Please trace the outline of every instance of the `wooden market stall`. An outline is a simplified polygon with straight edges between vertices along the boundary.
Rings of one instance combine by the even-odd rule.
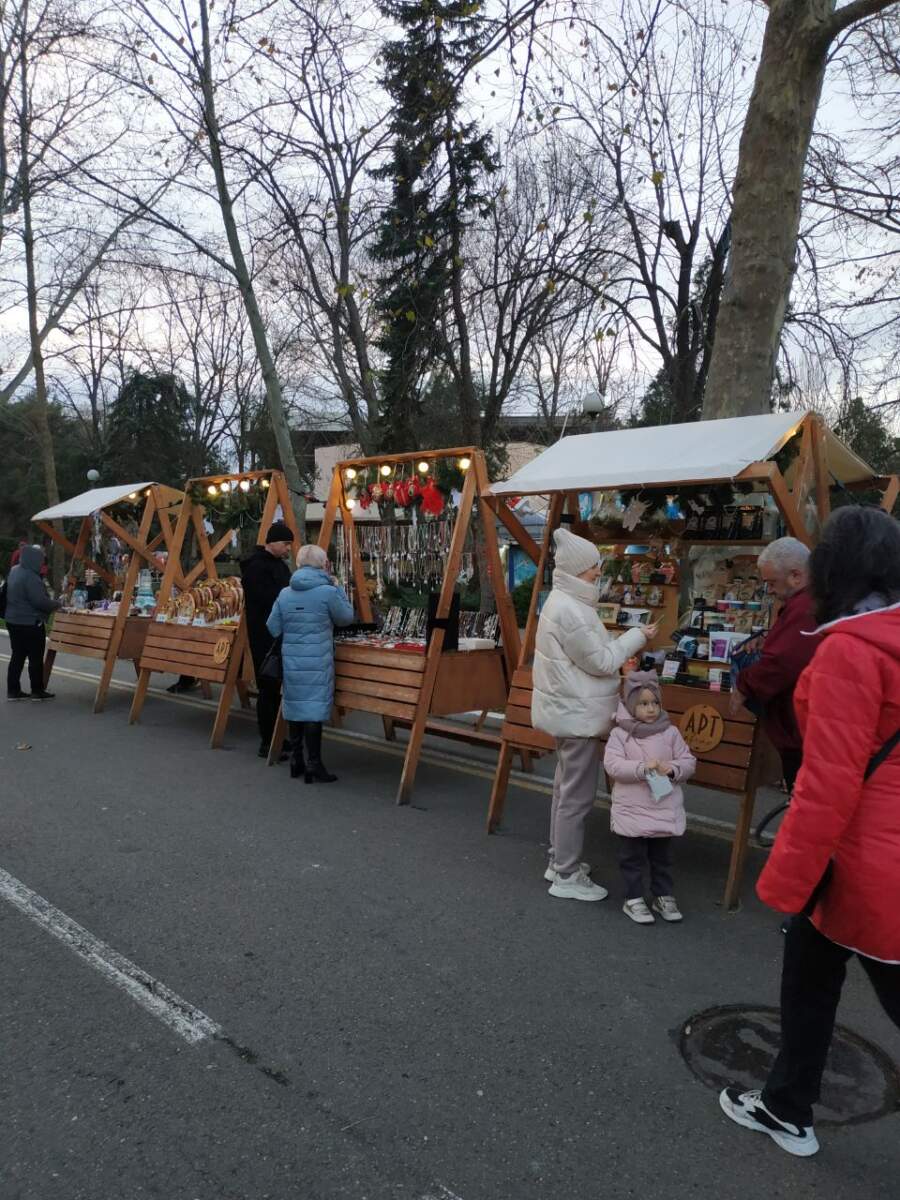
[[[495,831],[502,819],[514,751],[554,752],[554,739],[531,726],[532,665],[540,599],[548,581],[553,531],[564,521],[602,547],[646,546],[657,562],[685,555],[692,546],[729,549],[731,559],[743,562],[741,579],[725,578],[699,610],[699,636],[678,645],[697,643],[697,658],[668,654],[662,677],[664,705],[677,720],[699,763],[692,785],[738,796],[738,812],[723,903],[729,909],[738,903],[763,747],[757,722],[745,708],[732,715],[728,697],[730,641],[709,631],[709,625],[732,625],[735,612],[745,623],[743,637],[752,633],[766,606],[747,564],[762,547],[783,531],[810,545],[830,511],[832,492],[875,491],[890,512],[900,492],[897,478],[877,476],[812,413],[787,413],[575,436],[559,441],[506,481],[491,488],[490,501],[502,521],[509,522],[505,498],[539,494],[550,498],[543,546],[530,548],[537,567],[524,640],[513,677],[487,820],[488,833]],[[646,619],[663,617],[659,637],[650,649],[663,650],[677,624],[669,598],[651,606]],[[579,495],[605,493],[597,522],[580,520]],[[718,662],[708,656],[719,641]],[[660,514],[656,525],[647,518],[651,511]],[[667,681],[667,667],[681,668]],[[664,573],[649,576],[661,586]],[[626,573],[625,588],[635,577]]]
[[[174,533],[172,522],[184,499],[183,492],[152,481],[92,489],[34,515],[33,522],[50,538],[63,547],[68,557],[63,607],[55,614],[49,635],[44,666],[45,686],[49,681],[58,652],[101,660],[104,664],[95,694],[94,713],[103,711],[116,660],[129,659],[137,666],[150,622],[148,613],[138,614],[132,607],[140,571],[157,567],[156,553],[172,549]],[[113,592],[121,590],[120,600],[89,604],[85,589],[75,587],[76,581],[83,581],[85,571],[92,571]],[[74,543],[56,525],[75,520],[80,522]],[[105,538],[107,548],[113,547],[104,564],[94,560]],[[77,591],[81,593],[77,606],[72,600]]]
[[[139,678],[130,713],[130,724],[138,722],[145,702],[151,675],[156,672],[186,675],[221,686],[210,743],[213,748],[221,747],[235,690],[246,705],[247,689],[253,678],[240,580],[221,576],[216,562],[238,536],[232,524],[211,543],[214,529],[210,516],[224,516],[246,515],[258,525],[256,542],[263,545],[268,527],[278,518],[288,523],[299,546],[299,534],[285,477],[280,471],[264,470],[189,479],[172,538],[172,547],[158,593],[156,614],[146,636],[139,662]],[[182,568],[182,558],[188,555],[191,534],[200,560],[188,570]]]
[[[381,716],[387,738],[393,739],[396,724],[410,729],[396,803],[409,804],[425,734],[434,734],[481,745],[500,747],[499,733],[446,720],[450,715],[504,708],[519,651],[518,630],[501,563],[494,515],[484,499],[489,483],[483,451],[468,447],[340,461],[334,469],[318,543],[327,550],[339,520],[347,559],[348,587],[361,623],[371,623],[373,614],[352,508],[367,501],[360,488],[367,472],[375,472],[393,492],[398,483],[410,482],[423,490],[434,488],[433,474],[442,463],[453,462],[462,475],[455,520],[447,523],[448,542],[435,579],[439,589],[430,640],[373,634],[335,642],[335,712],[359,711]],[[471,646],[461,639],[457,650],[445,650],[444,644],[465,547],[475,511],[481,516],[486,562],[495,591],[500,646],[480,638]],[[275,761],[285,735],[285,722],[279,713],[268,761]],[[422,528],[435,527],[423,517]]]

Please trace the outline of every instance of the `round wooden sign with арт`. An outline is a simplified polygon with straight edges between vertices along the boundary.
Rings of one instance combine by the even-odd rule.
[[[697,754],[707,753],[715,748],[722,741],[725,731],[725,718],[713,707],[702,703],[688,708],[681,717],[679,723],[680,730],[691,751]]]

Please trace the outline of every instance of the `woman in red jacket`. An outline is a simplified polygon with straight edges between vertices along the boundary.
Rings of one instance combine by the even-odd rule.
[[[810,561],[811,586],[823,640],[795,691],[796,712],[803,737],[803,761],[788,812],[756,889],[761,899],[781,913],[809,913],[792,922],[785,941],[781,989],[781,1049],[763,1090],[742,1093],[736,1086],[723,1090],[720,1105],[737,1124],[766,1133],[791,1154],[806,1156],[818,1150],[811,1107],[817,1100],[848,960],[857,956],[886,1012],[900,1028],[900,742],[893,737],[900,731],[900,524],[880,509],[849,507],[838,510],[827,523]]]

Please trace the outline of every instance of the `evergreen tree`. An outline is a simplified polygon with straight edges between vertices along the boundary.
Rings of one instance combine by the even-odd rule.
[[[379,11],[403,30],[403,37],[384,47],[385,86],[393,102],[391,128],[394,139],[392,159],[379,173],[392,183],[392,198],[384,213],[374,256],[385,266],[380,280],[382,329],[378,344],[388,359],[382,375],[381,441],[387,448],[416,449],[415,418],[420,409],[421,390],[430,371],[450,358],[449,310],[459,310],[463,266],[462,243],[468,216],[490,203],[483,189],[483,178],[498,169],[489,134],[480,133],[476,122],[460,121],[461,89],[466,67],[478,56],[487,42],[488,26],[477,0],[380,0]],[[463,396],[469,426],[479,414],[471,396]]]
[[[133,482],[149,480],[180,486],[189,478],[215,470],[218,465],[196,438],[191,420],[192,398],[181,382],[171,374],[152,376],[133,371],[109,410],[103,477],[111,482]]]

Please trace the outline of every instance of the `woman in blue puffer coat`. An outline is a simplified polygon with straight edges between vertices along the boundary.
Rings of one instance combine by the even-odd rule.
[[[297,555],[297,567],[288,586],[280,592],[267,621],[267,629],[275,637],[282,636],[283,688],[283,714],[289,723],[291,747],[290,776],[296,778],[303,774],[306,782],[334,782],[337,777],[326,770],[321,757],[322,723],[331,717],[335,683],[333,629],[354,622],[354,610],[345,593],[328,572],[328,559],[324,550],[314,545],[303,545]],[[307,758],[304,763],[304,740]]]

